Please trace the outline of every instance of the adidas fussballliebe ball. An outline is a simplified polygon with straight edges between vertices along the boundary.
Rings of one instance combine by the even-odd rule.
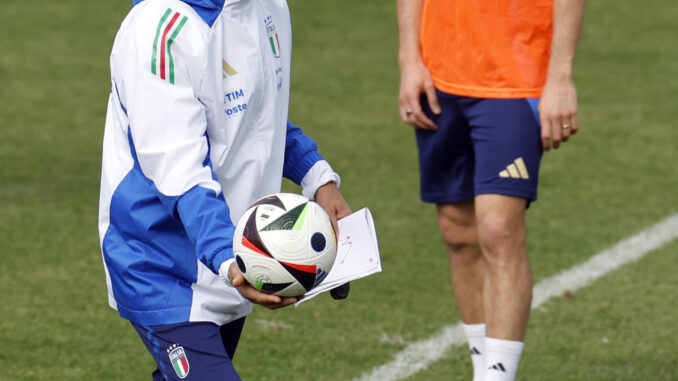
[[[237,265],[247,281],[260,291],[276,294],[280,296],[299,296],[312,289],[324,279],[331,269],[336,256],[337,240],[330,218],[320,205],[303,196],[289,193],[277,193],[258,200],[244,213],[237,224],[234,236],[233,249]]]

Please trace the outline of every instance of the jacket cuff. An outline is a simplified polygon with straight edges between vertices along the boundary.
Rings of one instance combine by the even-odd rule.
[[[339,189],[341,180],[339,175],[334,171],[326,160],[319,160],[312,166],[303,178],[300,185],[302,186],[302,194],[311,200],[315,200],[315,195],[318,188],[330,182],[334,182]]]
[[[233,287],[232,282],[232,281],[229,276],[229,270],[230,266],[235,260],[234,258],[230,258],[222,263],[219,268],[219,275],[223,282],[228,286],[229,286]]]

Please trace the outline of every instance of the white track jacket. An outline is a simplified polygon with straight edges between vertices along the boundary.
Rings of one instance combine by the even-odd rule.
[[[117,33],[110,60],[112,88],[109,99],[104,137],[99,217],[99,230],[110,303],[122,317],[146,326],[193,321],[207,321],[223,324],[249,314],[252,307],[234,288],[225,285],[217,275],[220,265],[233,258],[232,247],[233,225],[252,202],[263,196],[280,191],[282,176],[302,185],[304,194],[312,198],[319,185],[340,179],[318,153],[315,143],[298,128],[287,121],[290,82],[291,42],[290,16],[285,0],[137,0]]]

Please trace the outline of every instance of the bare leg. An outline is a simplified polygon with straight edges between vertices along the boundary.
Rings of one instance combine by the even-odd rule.
[[[462,318],[463,326],[467,336],[470,355],[473,366],[473,381],[482,381],[485,373],[485,333],[483,295],[483,289],[486,267],[478,242],[474,203],[472,200],[466,202],[450,204],[439,204],[437,208],[438,212],[438,222],[441,234],[448,250],[452,286],[456,304]]]
[[[451,282],[456,303],[462,319],[465,324],[483,324],[485,320],[483,309],[483,287],[485,275],[485,264],[478,244],[474,202],[467,201],[459,203],[437,205],[439,227],[443,239],[447,247],[450,266]]]
[[[475,200],[475,208],[478,227],[478,239],[487,267],[484,288],[485,321],[487,326],[487,337],[522,342],[525,336],[531,305],[533,281],[526,248],[525,209],[526,203],[525,199],[501,195],[478,195]]]

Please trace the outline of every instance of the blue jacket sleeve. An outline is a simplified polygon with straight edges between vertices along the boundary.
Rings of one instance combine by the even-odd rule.
[[[301,129],[288,121],[287,126],[286,145],[284,159],[283,176],[291,180],[299,185],[307,173],[315,163],[324,159],[318,152],[315,141],[303,133]]]
[[[195,186],[183,195],[174,197],[170,197],[159,194],[164,206],[174,211],[173,214],[181,220],[188,237],[194,245],[198,259],[218,275],[219,267],[224,261],[233,257],[232,245],[235,228],[230,218],[229,209],[221,193],[218,197],[215,191],[199,186]]]

